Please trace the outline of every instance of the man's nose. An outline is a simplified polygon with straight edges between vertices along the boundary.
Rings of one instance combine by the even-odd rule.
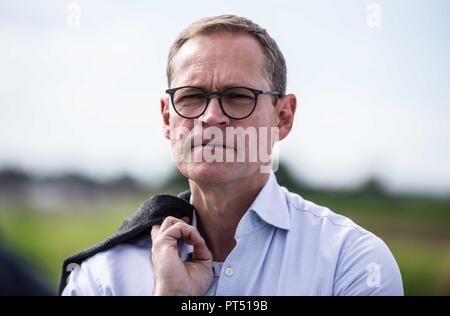
[[[217,125],[228,125],[229,123],[229,119],[223,112],[221,108],[217,97],[215,96],[211,96],[211,98],[207,107],[207,108],[203,114],[199,117],[200,121],[207,124],[212,126]]]

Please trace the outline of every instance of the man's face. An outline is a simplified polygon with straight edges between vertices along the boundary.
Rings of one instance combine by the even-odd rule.
[[[236,86],[248,87],[263,90],[272,90],[264,74],[264,55],[259,43],[252,37],[248,35],[232,34],[214,34],[209,36],[198,36],[186,42],[176,55],[173,61],[173,72],[171,88],[186,86],[194,86],[199,87],[206,91],[223,91],[225,87]],[[172,156],[180,155],[180,150],[186,142],[186,135],[180,138],[180,127],[190,132],[188,136],[190,141],[199,130],[204,131],[212,127],[222,130],[223,139],[215,140],[226,144],[227,127],[253,128],[257,131],[264,127],[268,132],[267,151],[271,151],[272,144],[270,128],[278,125],[278,118],[273,105],[273,98],[269,95],[260,95],[255,110],[249,117],[239,120],[229,118],[221,111],[217,97],[212,97],[208,107],[204,113],[197,119],[186,119],[175,113],[168,97],[161,98],[161,110],[163,115],[165,136],[171,140]],[[181,159],[177,162],[177,166],[183,175],[197,182],[215,184],[234,181],[254,174],[260,171],[261,162],[258,154],[257,161],[249,161],[249,145],[244,142],[245,148],[239,148],[239,142],[235,139],[234,147],[200,145],[192,147],[188,145],[190,159]],[[193,156],[202,157],[208,154],[223,158],[222,162],[209,162],[204,159],[196,160]],[[240,150],[244,150],[246,155],[244,161],[238,161],[236,154]],[[235,156],[230,162],[225,158]],[[259,137],[257,143],[262,143]],[[198,126],[194,130],[194,123]]]

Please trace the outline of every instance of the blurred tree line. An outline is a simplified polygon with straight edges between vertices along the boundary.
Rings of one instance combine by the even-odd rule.
[[[0,240],[33,263],[47,271],[52,286],[56,287],[62,260],[70,254],[98,242],[116,230],[122,220],[134,212],[145,198],[160,193],[175,194],[188,188],[188,180],[176,169],[163,181],[159,185],[149,186],[128,175],[123,175],[107,180],[100,180],[75,172],[61,174],[41,176],[16,168],[5,168],[0,171]],[[405,194],[392,194],[377,177],[370,177],[358,186],[350,189],[314,187],[298,178],[285,163],[280,163],[276,176],[279,184],[309,200],[350,218],[360,225],[378,235],[388,244],[399,264],[403,277],[406,294],[450,294],[450,199],[446,197],[437,198],[432,196]]]

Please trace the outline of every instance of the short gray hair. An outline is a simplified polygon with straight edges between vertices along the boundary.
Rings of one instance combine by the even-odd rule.
[[[233,15],[221,15],[219,16],[211,17],[200,19],[189,26],[180,33],[172,45],[169,52],[167,64],[167,77],[169,88],[171,83],[173,74],[173,59],[181,47],[190,39],[199,35],[208,35],[218,33],[240,33],[249,34],[255,38],[261,45],[265,59],[265,72],[272,89],[280,93],[280,96],[284,96],[286,92],[286,82],[287,72],[285,59],[281,51],[273,38],[269,36],[266,30],[250,20],[246,18]]]

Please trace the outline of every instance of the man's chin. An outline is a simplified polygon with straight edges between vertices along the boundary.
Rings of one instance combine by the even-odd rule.
[[[218,175],[222,175],[222,176],[227,173],[233,172],[234,168],[236,167],[234,163],[222,162],[192,162],[194,163],[189,163],[189,169],[192,173],[200,175],[204,175],[203,174],[212,176],[213,175],[217,174]]]
[[[209,183],[213,184],[231,181],[236,177],[238,178],[242,177],[242,170],[239,170],[244,166],[239,166],[243,163],[219,162],[196,162],[198,163],[193,162],[191,163],[187,163],[180,166],[182,173],[190,179],[196,182],[201,183]]]

